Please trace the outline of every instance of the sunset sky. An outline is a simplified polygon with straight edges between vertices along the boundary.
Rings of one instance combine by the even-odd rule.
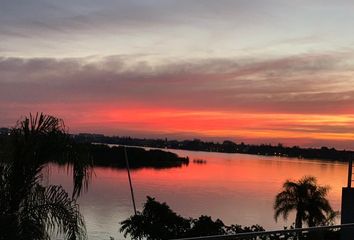
[[[212,140],[228,139],[250,143],[283,143],[287,145],[320,146],[354,149],[354,1],[350,0],[251,0],[82,0],[78,1],[60,0],[0,0],[0,127],[10,127],[22,116],[32,112],[43,112],[63,118],[71,133],[86,132],[143,137],[164,137],[177,139],[198,138]]]

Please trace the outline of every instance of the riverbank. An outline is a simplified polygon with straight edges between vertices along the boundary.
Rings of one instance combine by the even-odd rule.
[[[265,144],[257,145],[241,143],[237,143],[227,140],[226,140],[221,143],[217,142],[207,142],[196,139],[192,140],[183,140],[183,141],[163,139],[146,139],[126,137],[121,137],[115,136],[111,137],[98,134],[79,134],[71,136],[77,141],[82,142],[90,142],[88,143],[97,142],[107,144],[113,144],[130,146],[134,146],[154,148],[199,151],[210,152],[233,153],[269,156],[286,157],[304,159],[318,159],[345,162],[354,157],[354,151],[342,150],[338,150],[334,148],[325,147],[317,148],[302,148],[298,146],[287,147],[281,144],[275,145]]]

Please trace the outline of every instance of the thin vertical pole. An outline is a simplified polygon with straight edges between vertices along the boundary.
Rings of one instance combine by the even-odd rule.
[[[351,188],[352,180],[352,159],[349,159],[348,174],[348,188]]]
[[[134,209],[134,214],[136,215],[137,213],[136,208],[134,195],[132,183],[131,178],[129,164],[127,153],[126,147],[124,145],[124,149],[126,164],[128,175],[129,182],[130,186],[131,195]]]

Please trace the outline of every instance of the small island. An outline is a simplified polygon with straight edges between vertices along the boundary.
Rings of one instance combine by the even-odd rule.
[[[161,169],[166,168],[181,167],[184,165],[188,165],[189,161],[188,157],[179,157],[177,154],[165,151],[154,149],[147,150],[143,148],[139,147],[126,147],[127,154],[129,161],[129,166],[131,169],[146,168],[152,168]],[[92,157],[94,167],[95,166],[111,167],[122,168],[126,168],[126,163],[124,150],[125,146],[110,146],[103,144],[88,144],[88,150]]]

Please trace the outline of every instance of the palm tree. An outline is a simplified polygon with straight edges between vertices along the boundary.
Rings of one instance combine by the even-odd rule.
[[[2,150],[0,156],[0,239],[33,239],[37,240],[50,239],[50,234],[56,233],[63,234],[65,238],[70,240],[79,239],[86,239],[86,231],[84,221],[75,198],[80,192],[83,184],[87,179],[88,167],[77,163],[73,148],[67,134],[62,120],[51,116],[40,114],[34,116],[31,115],[18,123],[16,127],[11,130],[10,136]],[[74,165],[74,170],[75,186],[72,199],[61,186],[41,186],[41,180],[43,177],[43,169],[49,162],[63,160],[69,162],[70,159]]]
[[[329,222],[334,220],[337,213],[333,211],[328,200],[326,198],[329,190],[329,186],[318,186],[316,178],[311,176],[306,176],[295,182],[287,180],[283,185],[283,191],[277,194],[274,205],[275,213],[274,218],[276,221],[281,214],[285,220],[286,220],[290,212],[296,211],[295,228],[301,228],[304,221],[309,227],[321,224],[329,224]]]

